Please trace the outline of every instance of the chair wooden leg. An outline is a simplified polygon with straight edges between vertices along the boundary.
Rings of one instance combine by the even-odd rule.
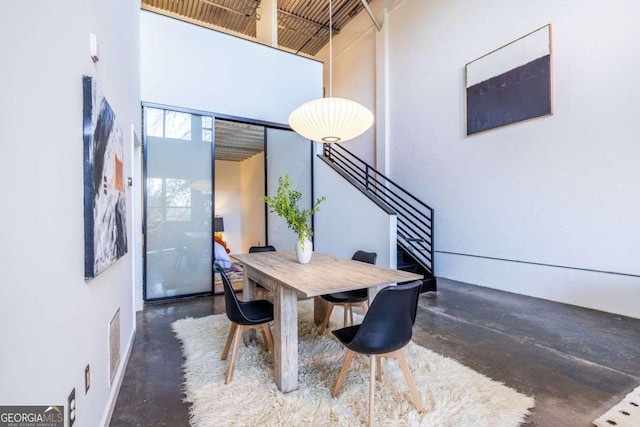
[[[348,311],[349,307],[348,304],[342,304],[344,312],[343,317],[343,327],[349,326],[347,325],[348,315]]]
[[[264,324],[260,325],[263,335],[267,349],[273,353],[274,349],[273,338],[268,322]]]
[[[368,426],[373,427],[374,423],[374,411],[375,389],[376,365],[379,359],[382,356],[370,355],[370,380],[369,403],[369,421]]]
[[[228,355],[228,352],[230,348],[237,326],[237,324],[233,323],[231,323],[231,325],[225,346],[222,353],[221,360],[226,360]]]
[[[360,306],[363,312],[363,314],[366,314],[368,310],[368,306],[366,302],[362,302],[361,301]]]
[[[226,384],[232,381],[233,375],[239,342],[242,334],[246,330],[245,326],[239,325],[236,329],[232,353],[231,360],[228,370],[227,377],[225,383]]]
[[[274,340],[271,329],[269,324],[266,324],[266,328],[268,333],[268,337],[270,349],[273,355],[274,353]]]
[[[353,305],[351,304],[349,304],[350,319],[351,325],[354,325],[353,309]]]
[[[322,335],[325,331],[329,324],[330,319],[334,306],[334,304],[329,302],[327,305],[326,309],[325,316],[321,325],[318,330],[318,334]]]
[[[409,388],[414,402],[413,402],[419,412],[423,412],[424,410],[418,393],[406,360],[401,349],[394,352],[397,356],[397,359],[404,376]]]
[[[377,364],[377,378],[380,382],[382,379],[382,369],[381,364],[382,356],[380,356],[376,358]]]
[[[264,345],[266,350],[269,351],[269,346],[268,342],[267,333],[262,324],[259,327],[261,333],[262,333]]]
[[[333,397],[336,397],[339,392],[341,388],[352,359],[354,354],[353,350],[347,350],[346,356],[337,381],[332,394]]]

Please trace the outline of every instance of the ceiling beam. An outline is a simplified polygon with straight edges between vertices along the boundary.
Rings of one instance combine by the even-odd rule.
[[[232,13],[238,14],[248,18],[251,18],[256,20],[261,19],[257,12],[257,4],[245,7],[252,12],[249,13],[224,6],[214,2],[210,0],[201,0],[202,2],[221,9],[228,11]]]
[[[309,24],[317,28],[329,29],[329,25],[316,22],[281,9],[278,9],[278,13],[281,13],[285,15],[304,22],[304,23]],[[333,34],[338,34],[341,32],[333,26],[332,30]],[[287,28],[292,31],[300,32],[295,29]]]
[[[372,10],[369,5],[367,0],[361,0],[361,2],[367,12],[373,23],[376,27],[378,31],[381,31],[382,27],[381,23],[379,23]]]

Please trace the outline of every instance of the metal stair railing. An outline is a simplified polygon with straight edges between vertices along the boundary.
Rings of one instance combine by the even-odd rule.
[[[434,270],[433,237],[434,210],[409,192],[343,147],[337,144],[328,144],[324,143],[323,155],[325,160],[363,187],[365,191],[395,211],[397,216],[397,244],[411,255],[425,270],[432,274]]]

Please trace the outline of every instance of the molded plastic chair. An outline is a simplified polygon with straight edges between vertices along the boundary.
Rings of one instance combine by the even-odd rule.
[[[270,245],[265,245],[267,246],[251,246],[249,249],[249,253],[271,252],[277,251],[275,247]],[[262,285],[258,284],[256,284],[258,289],[261,293],[263,296],[262,292],[266,290]]]
[[[334,397],[339,393],[354,354],[358,353],[370,355],[370,364],[369,426],[373,426],[374,412],[374,402],[376,367],[379,381],[381,377],[381,358],[385,357],[397,359],[410,391],[413,402],[419,412],[423,412],[423,407],[404,356],[401,350],[412,339],[412,328],[415,321],[419,293],[421,285],[421,281],[416,281],[409,284],[385,287],[376,296],[361,325],[349,326],[332,332],[348,350],[335,387],[332,393]]]
[[[273,352],[273,339],[270,328],[268,323],[274,319],[274,309],[272,303],[265,300],[243,301],[239,301],[229,279],[223,269],[217,263],[214,268],[220,273],[224,288],[226,313],[228,318],[232,322],[227,340],[224,349],[222,353],[221,360],[226,360],[232,342],[233,340],[233,348],[231,360],[225,384],[227,384],[232,381],[236,358],[238,345],[242,335],[246,331],[252,329],[260,330],[263,335],[267,349]]]
[[[268,246],[251,246],[249,249],[249,253],[266,252],[271,252],[276,251],[275,247],[270,245],[266,245]]]
[[[343,326],[347,327],[347,314],[350,314],[351,325],[354,323],[353,316],[353,306],[361,306],[363,313],[367,313],[368,289],[361,289],[357,290],[335,293],[320,296],[329,303],[328,304],[322,324],[317,332],[322,335],[325,331],[329,324],[330,317],[335,305],[340,305],[344,307]],[[353,260],[374,264],[376,263],[377,255],[375,252],[356,251],[352,257]]]

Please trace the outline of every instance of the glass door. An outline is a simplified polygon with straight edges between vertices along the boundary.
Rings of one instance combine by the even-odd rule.
[[[145,301],[213,292],[212,254],[213,236],[212,218],[213,194],[212,188],[213,148],[212,117],[183,112],[144,106],[146,186],[145,203]]]

